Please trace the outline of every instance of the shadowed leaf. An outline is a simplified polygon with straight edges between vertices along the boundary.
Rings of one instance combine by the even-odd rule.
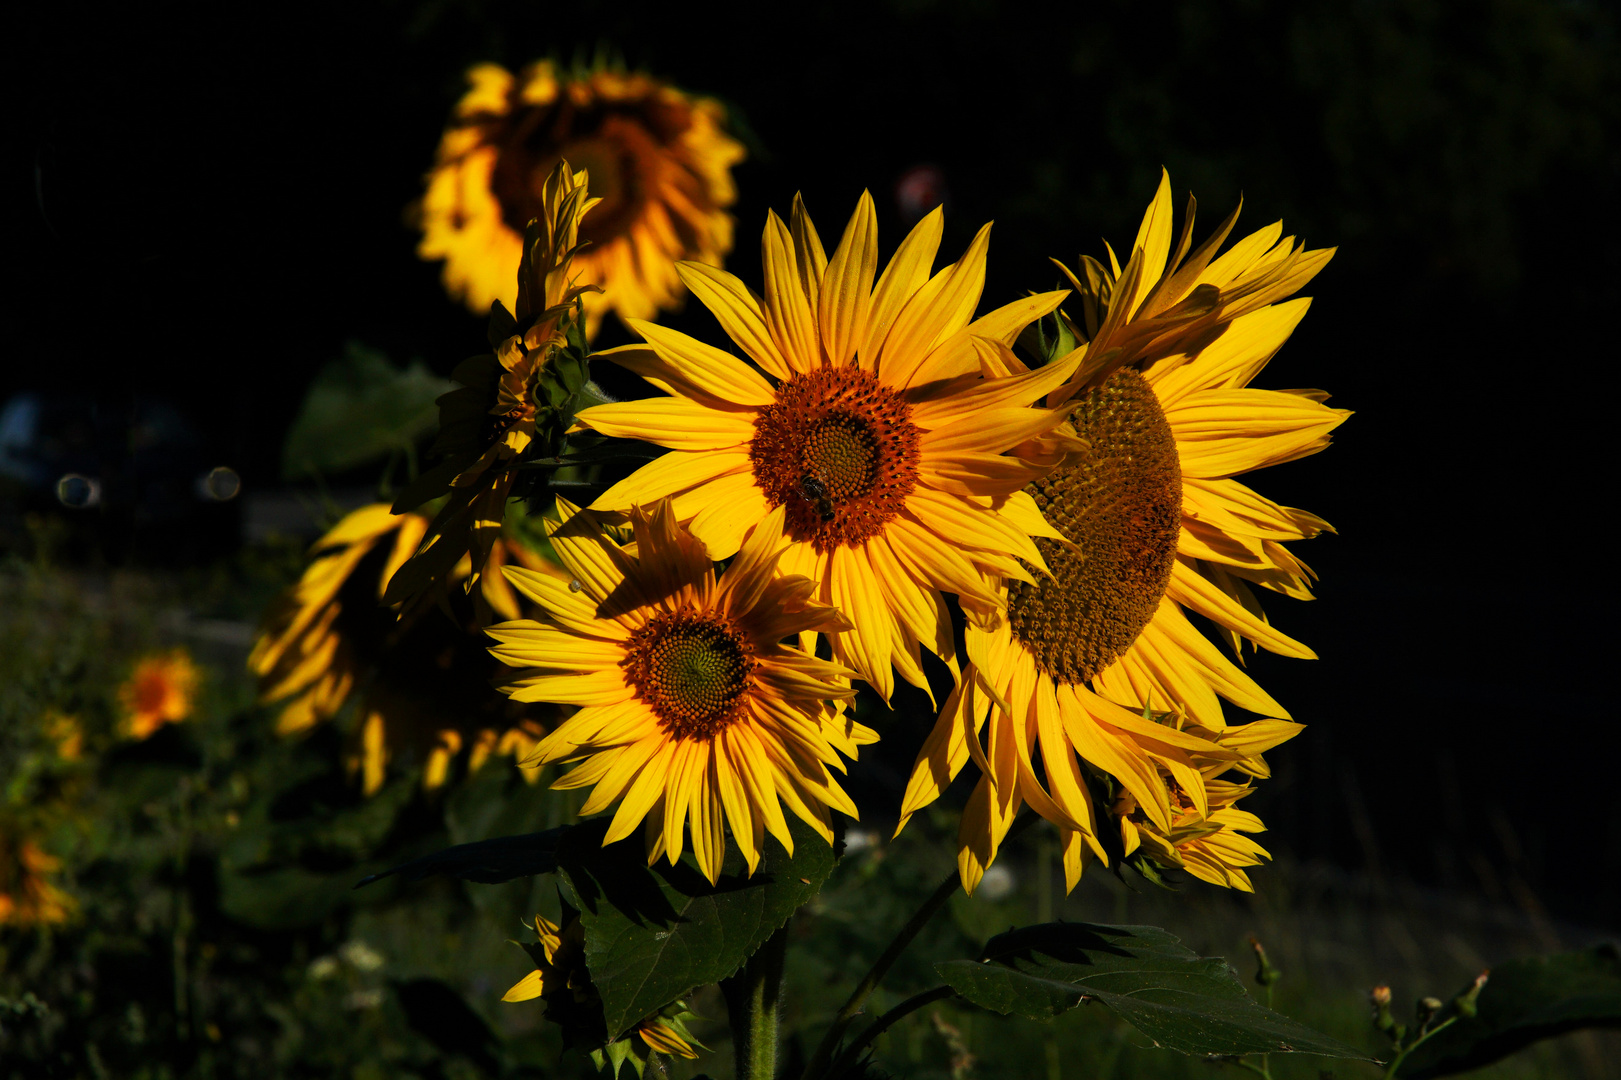
[[[499,884],[516,878],[554,872],[557,868],[557,851],[559,838],[570,829],[560,827],[542,832],[495,838],[459,845],[427,855],[382,872],[365,877],[353,887],[357,888],[398,873],[405,881],[415,881],[431,875],[446,875],[486,884]]]
[[[1084,1003],[1100,1003],[1162,1047],[1190,1054],[1309,1053],[1332,1057],[1371,1060],[1368,1055],[1318,1033],[1254,1002],[1223,959],[1199,957],[1166,931],[1153,927],[1050,923],[1015,930],[992,939],[985,948],[986,961],[952,961],[936,964],[936,970],[958,995],[991,1011],[1047,1020]]]
[[[584,925],[587,963],[601,999],[610,1040],[641,1019],[698,987],[731,976],[790,915],[817,893],[834,866],[834,852],[821,837],[790,816],[796,855],[791,856],[769,837],[758,870],[749,878],[741,853],[731,845],[718,884],[711,886],[688,857],[673,868],[665,859],[649,870],[640,834],[605,848],[600,845],[609,823],[604,818],[572,829],[558,846],[558,861]]]
[[[1475,1069],[1499,1060],[1539,1040],[1589,1027],[1621,1027],[1621,950],[1613,942],[1582,951],[1507,961],[1493,968],[1478,997],[1475,1017],[1461,1017],[1450,1004],[1436,1022],[1457,1016],[1456,1022],[1417,1047],[1402,1063],[1396,1074],[1406,1080],[1425,1080]]]

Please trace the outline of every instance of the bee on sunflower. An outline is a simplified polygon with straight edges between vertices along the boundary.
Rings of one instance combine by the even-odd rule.
[[[1167,838],[1186,824],[1182,798],[1204,816],[1212,802],[1206,779],[1212,755],[1255,775],[1265,762],[1222,734],[1257,729],[1240,742],[1276,742],[1298,730],[1284,709],[1238,666],[1242,642],[1295,658],[1315,655],[1266,621],[1251,586],[1309,600],[1311,571],[1282,545],[1328,529],[1316,515],[1275,504],[1234,479],[1237,475],[1320,451],[1349,412],[1324,406],[1320,390],[1268,391],[1249,386],[1304,316],[1309,299],[1286,301],[1328,263],[1334,250],[1307,250],[1275,224],[1246,237],[1217,258],[1238,211],[1191,254],[1192,205],[1173,246],[1170,180],[1164,176],[1124,266],[1084,259],[1080,273],[1065,271],[1080,303],[1080,321],[1059,315],[1063,338],[1079,346],[1080,364],[1048,402],[1070,410],[1068,428],[1033,440],[1021,453],[1051,456],[1060,437],[1073,440],[1056,467],[1025,488],[1055,533],[1035,540],[1052,575],[1038,579],[1005,577],[989,585],[1008,617],[995,627],[968,626],[965,683],[940,717],[915,766],[902,811],[907,816],[934,800],[970,757],[984,773],[961,820],[960,865],[965,887],[973,889],[1023,803],[1060,826],[1068,883],[1072,889],[1087,857],[1107,858],[1088,781],[1105,773],[1125,791],[1134,815]],[[1234,655],[1229,659],[1186,618],[1189,611],[1209,619]],[[1229,729],[1221,698],[1265,719]],[[1019,377],[1028,369],[1009,349],[992,356],[1000,373]]]
[[[550,566],[509,531],[492,544],[487,572],[469,599],[452,588],[469,576],[469,559],[451,568],[435,603],[400,612],[381,605],[388,583],[417,547],[429,527],[429,518],[416,513],[393,514],[387,504],[372,504],[349,513],[311,547],[311,561],[301,577],[268,610],[247,663],[260,682],[260,702],[279,705],[277,732],[290,736],[336,717],[348,701],[357,700],[360,719],[346,761],[368,796],[382,787],[390,762],[398,757],[422,764],[422,785],[430,791],[446,783],[453,761],[466,751],[468,772],[475,772],[492,756],[526,756],[545,733],[546,712],[533,706],[517,707],[488,691],[489,662],[472,635],[495,618],[512,619],[521,615],[519,601],[500,570],[510,561],[544,574]],[[524,774],[533,783],[539,775],[531,769]]]
[[[713,313],[746,360],[681,333],[634,319],[628,323],[647,342],[597,353],[637,373],[671,396],[594,406],[578,413],[578,426],[606,435],[643,439],[671,450],[615,485],[590,505],[610,513],[672,497],[674,513],[718,560],[727,558],[772,514],[782,517],[783,571],[815,582],[815,599],[845,613],[853,627],[832,639],[832,655],[890,699],[895,675],[926,689],[920,646],[957,665],[944,595],[956,594],[972,624],[994,625],[1002,610],[984,575],[1031,582],[1047,568],[1032,536],[1058,536],[1023,490],[1065,452],[1064,411],[1033,406],[1073,375],[1082,353],[1030,372],[996,378],[985,375],[985,354],[1010,345],[1027,325],[1057,308],[1066,291],[1028,296],[975,319],[984,284],[990,225],[981,228],[960,260],[933,273],[944,220],[936,209],[908,234],[883,272],[878,274],[876,217],[871,196],[863,193],[832,256],[828,256],[802,201],[796,198],[789,224],[770,212],[763,237],[764,296],[724,271],[690,261],[677,266],[685,284]],[[1007,451],[1046,435],[1056,450],[1019,457]]]
[[[468,72],[469,88],[443,137],[417,213],[422,231],[419,256],[442,261],[446,290],[480,314],[498,301],[511,309],[516,296],[513,285],[528,221],[548,214],[543,185],[559,159],[589,171],[601,204],[579,235],[591,247],[577,256],[580,273],[605,291],[584,297],[585,336],[590,339],[610,308],[624,318],[650,318],[680,302],[683,292],[674,264],[683,258],[718,266],[733,244],[733,220],[726,210],[737,198],[729,170],[744,158],[743,146],[724,132],[725,112],[717,101],[689,95],[650,76],[598,67],[585,72],[566,73],[549,61],[539,61],[516,75],[495,64],[481,64]]]

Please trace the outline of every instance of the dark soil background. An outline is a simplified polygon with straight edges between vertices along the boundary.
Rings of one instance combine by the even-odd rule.
[[[1593,3],[1284,2],[1018,5],[917,0],[822,8],[387,0],[369,3],[118,7],[60,2],[9,12],[6,45],[2,397],[23,388],[87,393],[113,403],[157,392],[183,405],[252,490],[277,486],[282,437],[313,374],[353,339],[444,373],[483,345],[482,322],[446,298],[404,219],[470,63],[585,57],[606,46],[630,64],[734,104],[746,125],[752,158],[739,168],[738,247],[728,267],[756,282],[763,213],[802,191],[824,237],[836,237],[863,186],[877,196],[885,258],[906,228],[894,183],[915,165],[937,167],[948,189],[945,258],[954,258],[980,223],[995,218],[987,304],[1055,284],[1047,258],[1128,246],[1163,164],[1181,198],[1195,192],[1208,230],[1243,195],[1241,233],[1281,217],[1288,231],[1341,253],[1312,286],[1314,310],[1260,382],[1271,387],[1322,386],[1356,413],[1327,453],[1250,478],[1265,495],[1324,514],[1341,532],[1298,548],[1323,577],[1318,603],[1272,602],[1273,621],[1321,652],[1314,664],[1261,655],[1251,669],[1311,730],[1275,755],[1276,777],[1255,800],[1280,853],[1484,895],[1588,925],[1621,928],[1621,799],[1617,798],[1611,575],[1601,558],[1610,424],[1602,314],[1616,299],[1621,60],[1612,9]],[[676,325],[716,334],[708,315],[688,309]],[[598,344],[625,338],[611,323]]]

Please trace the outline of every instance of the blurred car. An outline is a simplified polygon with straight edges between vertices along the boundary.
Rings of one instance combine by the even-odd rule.
[[[108,402],[74,395],[26,392],[13,395],[0,410],[0,498],[7,533],[25,534],[27,514],[63,517],[75,548],[90,546],[115,563],[130,557],[161,562],[187,561],[228,551],[239,542],[241,479],[234,469],[216,460],[201,433],[172,402],[148,396]]]

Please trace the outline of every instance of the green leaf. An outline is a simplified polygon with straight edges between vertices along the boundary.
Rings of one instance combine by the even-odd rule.
[[[1455,1016],[1457,1021],[1416,1047],[1401,1064],[1396,1075],[1412,1080],[1449,1075],[1485,1066],[1542,1039],[1584,1028],[1621,1026],[1621,949],[1611,942],[1582,951],[1507,961],[1493,968],[1477,999],[1475,1017],[1460,1016],[1451,1004],[1436,1018],[1438,1023]]]
[[[1259,1005],[1249,995],[1223,959],[1199,957],[1166,931],[1155,927],[1051,923],[1010,931],[987,942],[984,962],[952,961],[936,964],[938,974],[958,995],[990,1011],[1048,1020],[1082,1003],[1099,1002],[1162,1047],[1188,1054],[1220,1055],[1295,1052],[1350,1059],[1373,1060],[1365,1054]]]
[[[609,822],[603,818],[571,829],[558,844],[558,861],[584,925],[587,965],[602,1001],[609,1040],[616,1039],[635,1023],[698,987],[731,976],[798,908],[816,895],[834,866],[834,854],[825,840],[793,817],[788,818],[796,850],[792,857],[769,837],[758,869],[750,878],[734,840],[730,845],[718,884],[711,886],[688,856],[673,868],[664,858],[651,870],[646,864],[644,841],[639,834],[605,848],[601,844]]]
[[[409,448],[417,439],[432,430],[437,420],[436,398],[456,388],[454,384],[433,375],[419,360],[400,371],[382,353],[350,342],[343,357],[326,365],[313,381],[284,443],[282,469],[284,481],[340,472]]]
[[[555,828],[541,832],[493,838],[454,846],[368,876],[356,883],[355,889],[398,873],[405,881],[415,881],[431,875],[448,875],[485,884],[497,884],[523,877],[555,872],[558,868],[557,851],[559,840],[569,829]]]

